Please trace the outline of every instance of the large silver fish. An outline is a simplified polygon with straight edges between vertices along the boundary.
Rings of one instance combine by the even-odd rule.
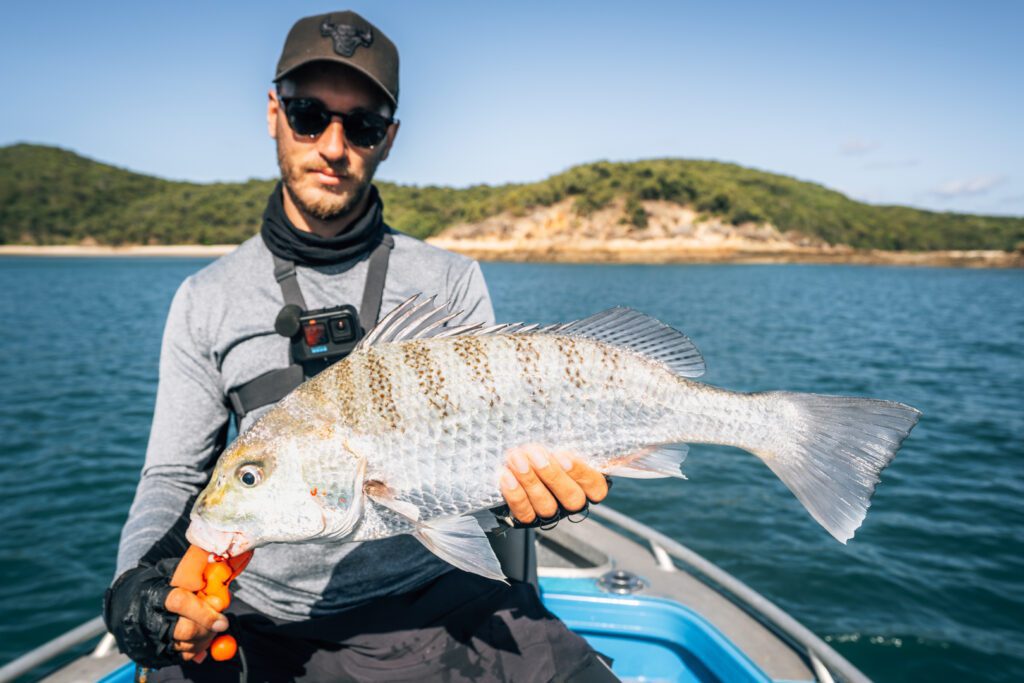
[[[615,308],[575,322],[544,327],[512,325],[442,327],[453,315],[429,301],[417,303],[414,297],[394,310],[365,338],[350,356],[299,387],[246,431],[221,455],[208,486],[195,502],[188,540],[212,552],[230,556],[268,543],[318,540],[341,542],[370,540],[410,533],[434,553],[459,568],[493,578],[504,577],[474,513],[502,504],[499,480],[508,449],[532,442],[577,453],[590,465],[608,475],[640,478],[679,477],[687,443],[726,444],[744,449],[764,460],[830,534],[845,543],[862,523],[880,475],[921,415],[916,409],[896,402],[784,392],[739,393],[692,381],[704,373],[704,360],[688,337],[652,318],[628,308]]]

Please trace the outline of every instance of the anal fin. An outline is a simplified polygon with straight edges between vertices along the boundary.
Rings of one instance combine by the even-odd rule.
[[[681,470],[681,466],[688,452],[688,446],[684,444],[663,445],[644,451],[637,457],[628,457],[605,473],[611,476],[639,479],[649,479],[671,477],[686,479]]]

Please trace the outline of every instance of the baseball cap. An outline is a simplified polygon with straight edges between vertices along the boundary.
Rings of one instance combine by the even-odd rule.
[[[350,11],[341,11],[302,18],[295,23],[288,34],[278,63],[274,79],[275,83],[310,62],[325,61],[344,64],[364,74],[383,90],[393,105],[397,108],[399,90],[399,60],[397,48],[386,35],[357,13]]]

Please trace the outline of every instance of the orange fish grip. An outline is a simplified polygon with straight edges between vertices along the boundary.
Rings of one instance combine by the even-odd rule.
[[[194,593],[215,611],[222,612],[230,605],[230,594],[228,586],[246,567],[252,556],[252,551],[227,559],[214,556],[211,553],[191,544],[180,562],[171,580],[171,586],[179,587]],[[232,658],[237,652],[237,643],[232,635],[220,635],[215,638],[209,648],[210,656],[217,661],[225,661]]]

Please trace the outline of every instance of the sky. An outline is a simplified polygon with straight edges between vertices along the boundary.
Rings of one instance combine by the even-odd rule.
[[[276,176],[274,147],[265,130],[266,94],[285,35],[295,19],[346,7],[362,14],[393,39],[401,52],[400,134],[377,177],[401,183],[463,186],[539,180],[583,162],[671,157],[723,160],[819,183],[863,201],[975,213],[1024,215],[1024,2],[741,2],[443,2],[376,0],[340,4],[320,2],[23,2],[6,5],[0,31],[4,92],[0,113],[0,146],[23,141],[60,146],[101,161],[159,177],[207,182]]]

